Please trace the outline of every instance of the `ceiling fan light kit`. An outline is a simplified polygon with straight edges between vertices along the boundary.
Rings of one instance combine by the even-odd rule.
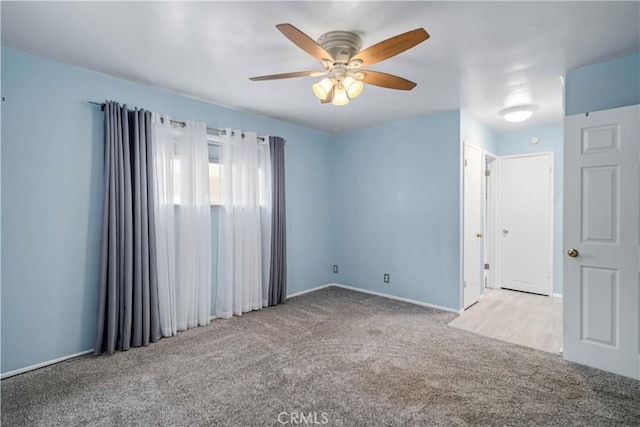
[[[314,93],[318,98],[322,100],[326,99],[333,87],[333,82],[329,78],[325,78],[317,83],[313,84],[312,88]]]
[[[510,122],[521,122],[529,119],[538,108],[536,105],[520,105],[518,106],[510,107],[502,110],[498,113],[506,120]]]
[[[363,91],[363,84],[361,80],[365,77],[363,73],[352,73],[348,71],[344,67],[336,66],[331,69],[329,78],[325,78],[319,82],[312,85],[313,93],[322,101],[329,102],[338,106],[345,105],[352,99],[358,96]]]
[[[338,82],[334,87],[334,91],[333,98],[331,102],[337,106],[341,106],[345,105],[349,103],[349,98],[347,94],[346,90],[341,82]]]
[[[348,98],[354,98],[358,96],[363,90],[364,86],[361,80],[356,77],[349,75],[344,79],[343,84],[347,92]],[[363,76],[361,72],[360,74]]]
[[[356,33],[342,31],[333,31],[322,35],[315,41],[295,27],[290,24],[280,24],[275,27],[295,44],[321,63],[325,71],[306,71],[254,77],[249,79],[253,81],[272,80],[306,76],[317,77],[329,74],[329,76],[312,85],[313,92],[322,104],[329,103],[339,106],[348,104],[350,99],[357,97],[363,90],[365,83],[387,88],[402,90],[412,90],[417,84],[400,77],[376,71],[358,70],[363,66],[368,66],[394,56],[411,48],[429,38],[429,34],[422,28],[407,32],[383,41],[361,51],[362,41]]]

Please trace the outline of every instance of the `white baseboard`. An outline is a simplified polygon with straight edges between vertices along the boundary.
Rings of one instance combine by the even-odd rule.
[[[462,310],[436,305],[410,299],[358,288],[336,283],[331,283],[287,295],[287,299],[333,286],[359,292],[378,296],[401,301],[417,305],[460,314],[462,314]],[[3,379],[57,363],[70,359],[91,353],[95,350],[91,349],[88,350],[29,366],[1,374],[0,379]],[[211,321],[217,318],[214,314],[210,319]]]
[[[95,350],[92,349],[88,350],[65,356],[44,362],[22,368],[12,371],[0,374],[0,379],[4,379],[10,377],[23,373],[44,367],[64,361],[73,358],[85,355],[93,352]]]
[[[93,353],[94,349],[88,350],[65,356],[33,365],[25,367],[12,371],[0,374],[0,379],[4,379],[10,377],[30,371],[34,370],[54,364],[70,359],[88,354]],[[209,317],[211,322],[218,317],[213,315]],[[163,338],[165,337],[163,334]]]
[[[335,286],[335,284],[329,284],[321,285],[317,287],[290,294],[287,294],[286,299],[291,298],[322,289],[332,286]]]
[[[556,293],[552,293],[551,296],[557,298],[562,298],[562,294]]]
[[[456,309],[448,307],[427,303],[420,301],[411,299],[382,293],[359,288],[353,287],[346,285],[335,283],[332,283],[324,286],[324,287],[333,286],[355,291],[387,298],[422,306],[455,313],[458,314],[462,314],[463,310]]]

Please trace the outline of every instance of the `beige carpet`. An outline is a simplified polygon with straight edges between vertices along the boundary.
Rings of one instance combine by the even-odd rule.
[[[446,325],[455,315],[339,288],[329,288],[292,299],[286,304],[195,329],[146,347],[110,356],[78,358],[2,381],[2,426],[149,425],[243,426],[292,425],[291,419],[322,422],[332,426],[487,425],[637,425],[640,419],[640,382],[565,362],[559,356],[483,337]]]

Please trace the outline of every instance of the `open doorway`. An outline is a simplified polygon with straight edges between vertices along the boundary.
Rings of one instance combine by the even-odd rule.
[[[562,344],[562,300],[548,297],[553,294],[553,261],[554,181],[553,152],[546,152],[500,155],[484,150],[480,150],[481,167],[476,180],[470,176],[474,169],[470,167],[475,151],[465,144],[464,199],[463,227],[472,226],[478,211],[481,224],[480,231],[465,229],[463,245],[472,244],[471,248],[465,246],[463,256],[473,255],[478,241],[473,238],[481,235],[480,246],[481,258],[480,275],[482,283],[477,304],[468,304],[466,287],[464,295],[464,314],[449,324],[456,327],[487,336],[532,347],[549,352],[560,353]],[[482,188],[477,210],[470,205],[474,200],[472,196],[478,183]],[[464,262],[465,276],[465,285],[469,286],[469,272],[473,272],[473,263],[468,259]]]

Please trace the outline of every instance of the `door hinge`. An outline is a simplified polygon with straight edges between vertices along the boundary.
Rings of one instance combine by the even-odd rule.
[[[464,162],[464,166],[467,167],[468,163],[467,164],[467,160],[465,157]]]
[[[490,268],[490,264],[486,263],[484,265],[484,270],[489,270]]]
[[[466,281],[463,281],[463,287],[466,288],[467,286],[467,285]]]
[[[487,177],[491,175],[491,171],[487,169],[487,171],[486,169],[484,175]]]

